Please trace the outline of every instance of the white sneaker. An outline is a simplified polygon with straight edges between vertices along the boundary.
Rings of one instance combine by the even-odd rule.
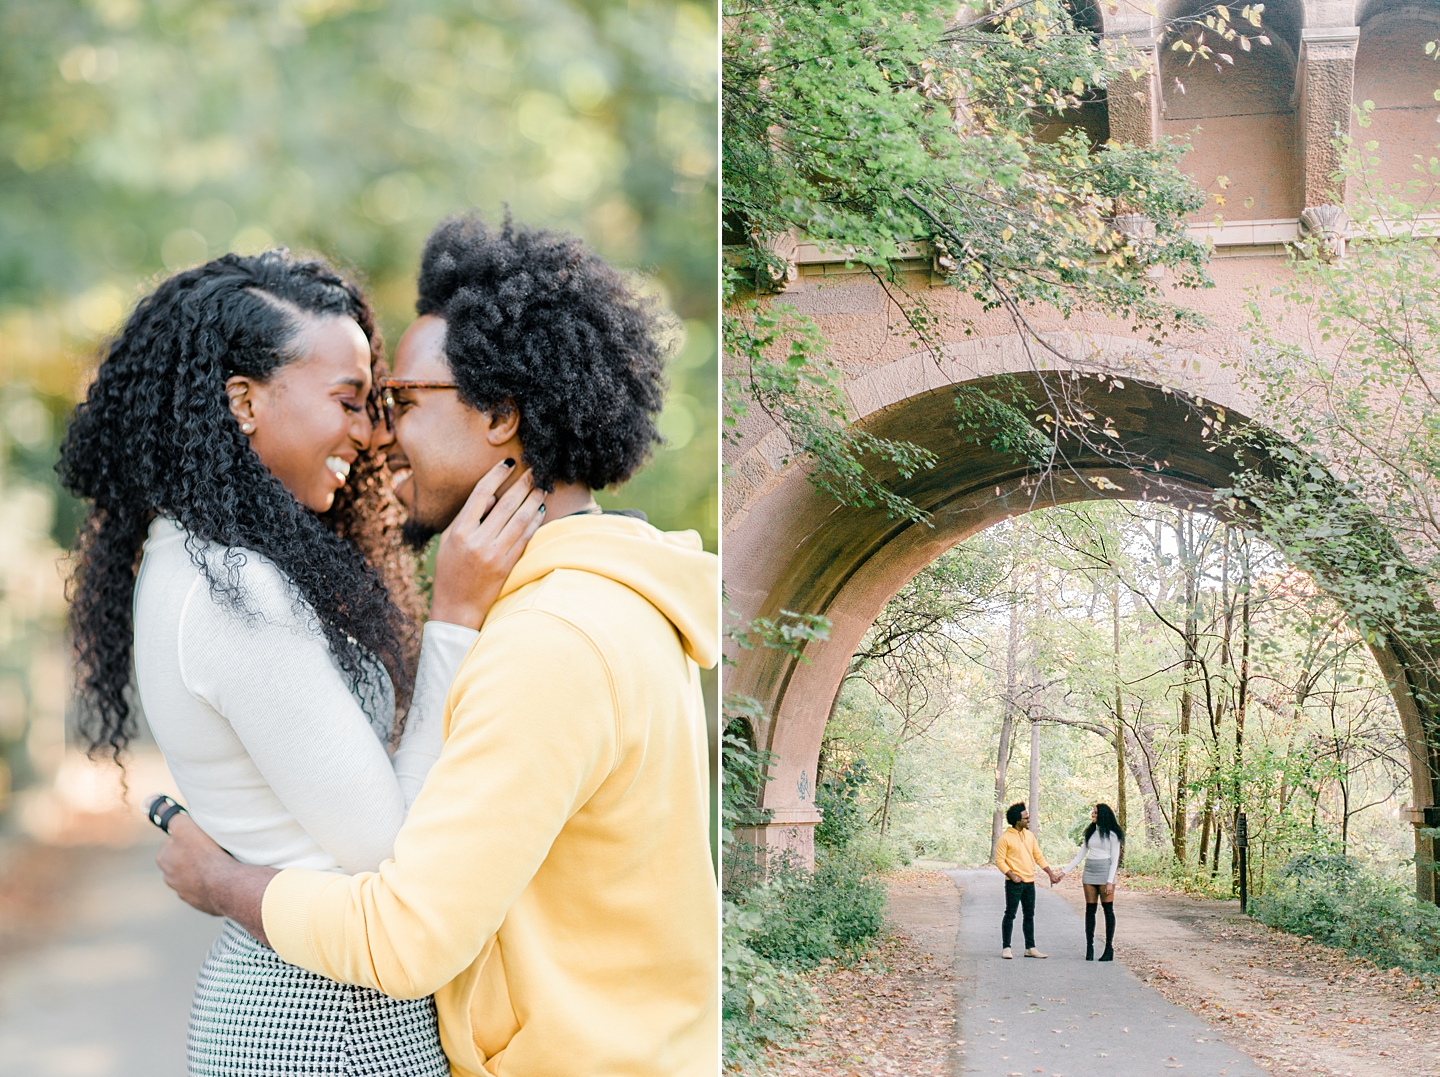
[[[1039,951],[1038,949],[1032,947],[1025,950],[1023,955],[1028,958],[1036,958],[1043,959],[1048,957],[1048,955]]]
[[[1009,947],[1004,947],[1001,955],[1003,959],[1013,959],[1013,950]]]

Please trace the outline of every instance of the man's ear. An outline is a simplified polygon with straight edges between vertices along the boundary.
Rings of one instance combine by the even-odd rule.
[[[499,446],[517,437],[520,418],[518,409],[513,401],[507,400],[501,406],[487,413],[489,425],[485,435],[488,443],[493,446]]]
[[[248,434],[255,430],[255,414],[253,394],[254,384],[250,378],[237,375],[226,380],[225,389],[229,404],[229,411],[234,416],[242,431]]]

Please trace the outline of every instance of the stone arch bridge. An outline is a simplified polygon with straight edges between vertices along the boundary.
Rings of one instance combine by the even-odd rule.
[[[1150,55],[1152,71],[1138,92],[1093,105],[1079,120],[1097,137],[1147,142],[1163,134],[1188,135],[1194,147],[1182,164],[1203,188],[1223,173],[1230,179],[1225,223],[1196,219],[1191,227],[1214,243],[1213,289],[1176,298],[1208,315],[1214,328],[1158,349],[1113,322],[1038,315],[1034,323],[1052,349],[1051,367],[1063,371],[1067,361],[1124,372],[1124,389],[1109,388],[1102,403],[1125,443],[1166,466],[1144,479],[1083,453],[1066,461],[1073,484],[1039,483],[1012,459],[964,440],[954,426],[954,389],[1002,377],[1037,379],[1036,364],[1008,318],[986,313],[935,274],[926,250],[904,266],[906,288],[931,288],[926,300],[955,324],[968,318],[972,335],[946,341],[938,355],[915,352],[898,328],[899,313],[878,283],[800,238],[786,250],[792,266],[782,299],[817,321],[845,375],[844,390],[854,421],[872,433],[919,443],[937,454],[938,466],[891,485],[931,514],[933,527],[887,519],[881,511],[842,507],[810,485],[802,462],[781,466],[788,447],[782,432],[755,408],[728,454],[722,530],[727,603],[740,620],[792,611],[825,615],[834,623],[829,641],[808,646],[803,663],[766,649],[735,652],[725,689],[759,699],[770,718],[755,736],[776,758],[763,796],[773,821],[746,836],[761,844],[813,855],[815,769],[824,725],[850,655],[881,608],[909,578],[950,547],[998,521],[1042,506],[1099,498],[1185,499],[1201,506],[1230,484],[1231,461],[1200,436],[1201,423],[1186,420],[1182,394],[1243,418],[1253,411],[1228,364],[1240,347],[1240,307],[1247,294],[1285,272],[1288,244],[1309,228],[1336,231],[1347,193],[1330,179],[1338,163],[1330,136],[1351,126],[1351,103],[1375,102],[1367,138],[1380,142],[1381,179],[1406,180],[1415,154],[1435,155],[1440,67],[1423,54],[1423,42],[1440,38],[1440,2],[1402,4],[1371,0],[1271,0],[1263,14],[1275,48],[1240,54],[1224,78],[1188,68],[1184,95],[1169,90],[1177,76],[1160,21],[1127,5],[1100,16],[1105,35],[1123,35]],[[1375,656],[1392,685],[1412,757],[1411,822],[1416,825],[1417,886],[1422,896],[1435,901],[1434,845],[1418,828],[1440,826],[1440,716],[1425,712],[1425,675],[1398,650],[1378,648]]]

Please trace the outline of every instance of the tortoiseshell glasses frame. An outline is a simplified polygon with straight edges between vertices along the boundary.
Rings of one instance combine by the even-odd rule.
[[[419,380],[410,380],[382,377],[378,383],[377,388],[388,426],[393,426],[392,412],[395,406],[394,390],[458,389],[458,383],[451,381]]]

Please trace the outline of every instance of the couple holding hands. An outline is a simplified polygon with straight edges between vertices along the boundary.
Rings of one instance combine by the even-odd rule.
[[[1124,833],[1109,805],[1101,802],[1092,809],[1091,819],[1082,836],[1080,847],[1064,870],[1050,868],[1029,825],[1030,817],[1026,804],[1018,801],[1006,810],[1007,827],[997,841],[993,862],[1005,877],[1005,910],[1002,920],[1002,959],[1013,959],[1012,934],[1017,911],[1023,911],[1022,928],[1025,944],[1024,957],[1048,958],[1036,947],[1034,925],[1036,870],[1043,870],[1053,885],[1084,860],[1086,961],[1093,961],[1097,903],[1105,909],[1105,947],[1099,961],[1112,962],[1115,921],[1113,906],[1116,877],[1123,850]]]
[[[167,881],[189,904],[227,920],[200,973],[187,1042],[191,1075],[709,1075],[718,1070],[717,885],[709,856],[706,724],[698,671],[718,660],[718,565],[694,533],[660,533],[635,512],[601,512],[591,492],[628,479],[653,451],[664,389],[661,320],[614,269],[568,236],[465,216],[441,223],[424,247],[417,312],[388,369],[367,297],[323,261],[278,252],[221,258],[167,279],[142,301],[112,343],[62,445],[62,479],[92,506],[79,542],[72,611],[84,730],[93,744],[120,753],[142,709],[189,809],[159,797],[150,813],[171,835],[158,859]],[[415,552],[439,532],[429,613],[416,582]]]

